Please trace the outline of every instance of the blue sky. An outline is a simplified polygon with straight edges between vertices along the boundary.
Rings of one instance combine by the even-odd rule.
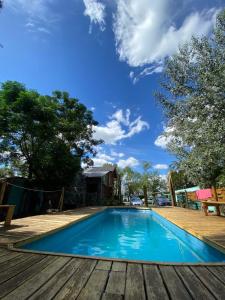
[[[65,90],[85,104],[88,108],[93,110],[94,116],[99,123],[95,130],[95,136],[106,141],[99,149],[98,155],[95,159],[95,166],[106,162],[117,163],[121,167],[130,166],[140,169],[141,161],[146,160],[152,162],[154,166],[162,174],[167,174],[168,166],[174,159],[166,150],[166,139],[160,136],[167,129],[161,108],[157,104],[153,96],[154,91],[159,90],[159,82],[163,69],[163,59],[177,51],[178,45],[190,39],[193,34],[200,36],[210,34],[214,24],[216,15],[221,8],[225,6],[225,0],[114,0],[69,0],[65,1],[57,0],[5,0],[3,9],[0,15],[0,41],[3,46],[0,50],[0,82],[7,80],[15,80],[25,83],[28,88],[36,89],[41,93],[47,94],[56,89]]]

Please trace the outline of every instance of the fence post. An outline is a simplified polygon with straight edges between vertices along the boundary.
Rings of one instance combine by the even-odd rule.
[[[218,201],[218,197],[217,193],[216,188],[215,186],[212,186],[212,190],[215,197],[215,200]]]
[[[177,206],[176,201],[176,199],[174,187],[172,177],[172,172],[170,172],[168,176],[168,183],[171,196],[172,204],[172,206]]]
[[[64,186],[62,189],[61,197],[60,195],[59,207],[59,211],[62,211],[64,199]]]
[[[7,184],[7,182],[5,181],[3,181],[0,194],[0,204],[2,204],[4,199],[5,192]]]

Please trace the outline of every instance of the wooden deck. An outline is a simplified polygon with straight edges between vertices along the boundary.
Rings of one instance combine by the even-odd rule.
[[[101,299],[105,300],[122,299],[130,300],[155,299],[182,299],[225,299],[225,265],[219,265],[179,265],[165,265],[115,261],[73,257],[58,255],[26,253],[8,250],[5,246],[25,239],[29,237],[35,237],[50,230],[54,230],[100,210],[104,208],[87,208],[68,212],[51,215],[36,216],[12,221],[12,226],[7,230],[0,227],[0,242],[2,246],[0,250],[0,299],[18,300],[29,299],[77,299],[81,300],[88,299],[92,300]],[[223,241],[222,236],[225,232],[224,227],[225,219],[221,217],[205,217],[203,212],[199,212],[177,208],[154,208],[158,213],[183,228],[202,237],[217,241],[216,235],[220,234],[219,242]]]
[[[224,299],[225,293],[225,266],[163,266],[96,260],[47,255],[13,252],[6,249],[0,248],[0,298],[9,300],[36,299],[80,299],[88,299],[92,300],[101,299],[130,299],[134,300],[151,299],[179,299],[183,300],[188,299]]]
[[[4,227],[4,223],[0,221],[0,246],[11,244],[25,240],[29,238],[34,238],[41,235],[57,230],[79,220],[79,219],[87,217],[91,215],[104,209],[104,207],[86,207],[88,208],[83,208],[59,213],[40,215],[23,218],[12,220],[11,226],[7,228]]]
[[[204,212],[195,210],[179,208],[179,207],[165,207],[163,208],[153,208],[153,210],[176,225],[180,227],[190,233],[212,245],[218,246],[216,247],[225,252],[225,217],[215,216],[209,215],[211,216],[205,216]]]

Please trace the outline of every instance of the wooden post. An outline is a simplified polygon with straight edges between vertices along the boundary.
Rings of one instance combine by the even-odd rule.
[[[168,183],[171,196],[172,204],[172,206],[176,206],[176,201],[175,192],[172,179],[172,172],[170,172],[168,176]]]
[[[4,226],[10,226],[12,218],[13,218],[14,211],[15,209],[15,205],[8,205],[6,217]]]
[[[59,202],[59,211],[62,211],[64,199],[64,188],[63,186],[62,191]]]
[[[212,186],[212,191],[215,197],[215,200],[218,201],[218,197],[217,193],[216,188],[215,186]]]
[[[7,182],[5,181],[3,181],[1,189],[0,198],[0,205],[3,204],[4,197],[7,184]]]
[[[143,187],[144,194],[144,198],[145,206],[148,207],[148,203],[147,194],[147,188],[145,184]]]
[[[186,189],[185,192],[185,196],[186,208],[189,208],[188,198]]]

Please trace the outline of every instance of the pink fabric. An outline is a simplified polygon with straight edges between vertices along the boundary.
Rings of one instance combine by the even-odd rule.
[[[212,193],[211,189],[204,189],[196,191],[197,199],[200,200],[204,200],[212,197]]]

